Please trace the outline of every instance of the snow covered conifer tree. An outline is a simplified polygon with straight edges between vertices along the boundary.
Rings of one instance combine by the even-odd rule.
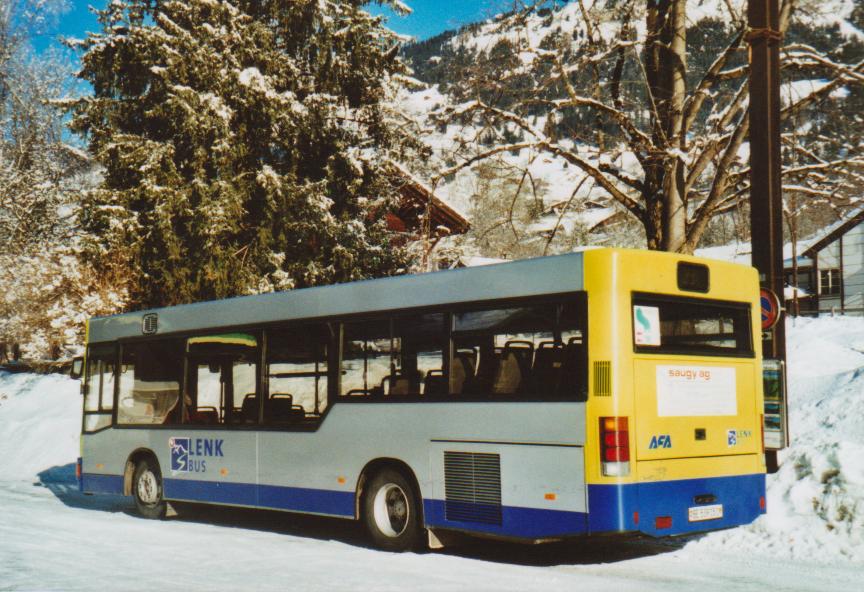
[[[395,273],[405,265],[403,250],[393,247],[384,216],[392,206],[394,189],[380,170],[385,159],[402,160],[414,142],[389,122],[381,105],[405,69],[396,53],[400,41],[355,0],[194,0],[186,1],[114,0],[99,14],[104,30],[79,44],[85,50],[80,76],[91,83],[95,93],[74,106],[73,129],[87,136],[89,148],[105,168],[104,184],[86,197],[79,215],[91,238],[90,256],[104,265],[127,269],[132,306],[153,306],[358,279]]]

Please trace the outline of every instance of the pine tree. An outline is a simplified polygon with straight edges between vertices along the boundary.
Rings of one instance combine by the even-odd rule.
[[[86,136],[90,149],[105,168],[103,185],[84,199],[79,217],[91,238],[89,256],[104,266],[127,269],[132,306],[155,306],[393,274],[405,266],[405,252],[393,247],[384,216],[393,205],[394,190],[380,170],[386,159],[406,159],[414,143],[385,116],[384,102],[406,68],[397,55],[398,39],[363,9],[361,0],[192,0],[188,1],[114,0],[100,15],[103,31],[84,40],[81,77],[93,85],[94,95],[75,105],[72,128]]]

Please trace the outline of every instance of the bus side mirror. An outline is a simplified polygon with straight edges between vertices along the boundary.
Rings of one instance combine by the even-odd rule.
[[[84,361],[83,357],[76,357],[72,360],[72,364],[69,375],[73,379],[79,379],[83,376]]]

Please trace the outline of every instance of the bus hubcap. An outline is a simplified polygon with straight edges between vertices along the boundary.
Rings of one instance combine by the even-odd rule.
[[[158,502],[158,484],[155,475],[150,471],[146,471],[141,474],[138,483],[137,490],[139,499],[146,504],[154,504]]]
[[[373,505],[374,516],[377,527],[384,534],[389,537],[397,537],[403,533],[407,527],[409,516],[409,507],[407,498],[403,490],[397,485],[391,483],[380,488],[376,494]]]

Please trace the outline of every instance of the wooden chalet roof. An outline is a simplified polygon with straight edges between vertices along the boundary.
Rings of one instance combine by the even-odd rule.
[[[403,166],[395,162],[390,161],[390,170],[401,196],[400,205],[396,213],[398,217],[405,225],[406,229],[420,230],[428,208],[430,213],[432,234],[440,235],[464,234],[470,228],[470,224],[464,215],[434,194],[433,190],[414,176]]]

